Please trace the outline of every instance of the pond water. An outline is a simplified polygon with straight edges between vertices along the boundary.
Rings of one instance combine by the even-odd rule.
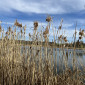
[[[46,55],[46,50],[47,52],[47,58],[52,60],[53,59],[54,64],[53,62],[54,66],[57,62],[57,67],[58,73],[60,71],[59,68],[63,67],[61,68],[65,69],[65,65],[68,65],[66,66],[72,69],[73,69],[73,65],[75,65],[75,67],[78,67],[80,69],[85,68],[85,50],[81,50],[75,49],[76,50],[72,49],[67,49],[53,48],[49,48],[41,47],[41,50],[40,47],[31,47],[31,48],[28,46],[24,47],[23,45],[21,48],[21,55],[23,52],[26,56],[27,59],[27,56],[32,56],[33,57],[34,55],[34,58],[37,52],[37,50],[38,52],[39,50],[38,55],[40,58],[42,52],[42,58],[45,59]],[[22,49],[26,48],[25,49],[25,50]]]

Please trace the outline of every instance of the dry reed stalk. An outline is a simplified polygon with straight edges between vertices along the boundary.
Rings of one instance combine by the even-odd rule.
[[[65,50],[63,46],[63,44],[65,44],[67,40],[67,39],[63,34],[59,36],[58,32],[57,35],[57,37],[58,35],[60,40],[59,45],[59,55],[61,56],[59,60],[59,70],[60,69],[64,72],[60,74],[57,73],[58,70],[57,67],[58,62],[57,61],[58,56],[57,55],[57,48],[54,48],[54,47],[56,43],[55,43],[53,43],[53,47],[51,49],[49,45],[49,41],[45,42],[45,46],[43,51],[42,47],[43,49],[43,44],[42,42],[44,41],[43,38],[44,37],[43,34],[45,35],[45,34],[48,36],[46,36],[49,40],[49,27],[47,24],[47,26],[44,32],[42,33],[42,31],[41,32],[41,35],[39,34],[37,28],[36,31],[37,31],[35,35],[33,43],[29,46],[28,51],[29,52],[26,52],[26,44],[23,45],[21,40],[22,40],[23,37],[25,37],[25,30],[24,28],[24,33],[23,35],[23,30],[22,26],[20,30],[22,30],[21,35],[22,35],[20,39],[21,39],[19,43],[16,42],[16,39],[17,41],[19,36],[16,29],[16,27],[14,32],[12,32],[13,27],[10,27],[6,34],[7,37],[4,38],[4,30],[2,30],[2,40],[0,42],[0,74],[1,72],[0,76],[1,80],[0,79],[0,84],[11,85],[69,85],[69,84],[73,85],[77,84],[81,84],[81,81],[79,75],[79,70],[78,66],[76,67],[75,64],[76,62],[78,64],[78,62],[76,58],[75,57],[75,51],[74,54],[73,60],[75,59],[75,61],[73,61],[73,70],[74,73],[71,72],[71,69],[69,69],[67,57],[69,56],[68,53],[68,49],[67,47],[67,52],[65,55]],[[21,53],[21,46],[23,46],[24,47],[22,55]],[[54,37],[54,42],[55,42],[55,35],[56,35],[53,31]],[[85,71],[84,67],[81,62],[81,66],[82,66],[84,71]],[[63,63],[65,66],[65,72],[63,68],[63,67]],[[76,45],[74,45],[74,52],[76,48]],[[25,59],[27,53],[27,55],[27,63]],[[77,79],[76,81],[75,74],[77,75]],[[39,42],[42,44],[39,47]],[[82,79],[85,77],[81,76]],[[60,61],[60,60],[62,60],[62,64]],[[41,41],[38,39],[41,38]],[[41,31],[42,30],[42,26],[41,27]],[[75,34],[75,38],[76,40],[76,36]],[[46,21],[50,22],[49,20]],[[58,30],[58,31],[62,32],[59,30]],[[82,32],[84,32],[83,29]],[[45,32],[46,30],[46,33],[44,33]],[[13,37],[14,34],[14,39]],[[77,72],[76,69],[76,68],[77,68]],[[73,76],[73,81],[72,79]],[[32,38],[31,36],[30,38]],[[76,41],[75,39],[74,41]],[[49,51],[49,47],[50,49]],[[55,53],[55,57],[54,55]],[[19,29],[19,26],[18,27]],[[53,30],[54,32],[54,29]],[[33,35],[34,37],[34,34]],[[35,38],[36,37],[38,38]],[[25,41],[25,38],[24,39]]]

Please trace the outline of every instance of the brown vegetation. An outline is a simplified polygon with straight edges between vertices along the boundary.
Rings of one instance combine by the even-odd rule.
[[[59,35],[59,30],[61,33],[62,25],[63,20],[61,20],[60,26],[58,30],[56,32],[57,34],[54,34],[54,39],[56,35],[57,35],[55,42],[61,42],[59,43],[58,44],[59,52],[57,52],[57,47],[57,45],[55,49],[52,47],[51,49],[50,47],[48,43],[49,43],[49,26],[50,28],[49,24],[46,27],[45,31],[41,32],[41,34],[38,34],[37,30],[38,26],[38,22],[34,22],[34,33],[32,34],[29,33],[29,41],[33,41],[32,42],[27,48],[27,44],[22,44],[22,41],[19,41],[18,38],[20,35],[22,40],[23,35],[25,38],[25,34],[26,26],[22,27],[22,24],[18,24],[20,23],[16,20],[17,21],[13,24],[21,28],[19,34],[17,31],[15,26],[14,30],[14,32],[12,27],[9,27],[6,33],[4,32],[1,25],[0,26],[0,33],[2,36],[1,35],[0,46],[0,85],[84,85],[85,77],[85,76],[83,73],[84,71],[85,73],[85,66],[80,62],[81,67],[83,68],[83,72],[81,70],[76,64],[78,64],[78,62],[75,56],[75,45],[74,47],[74,51],[72,55],[71,56],[73,57],[72,64],[72,70],[68,65],[68,56],[69,58],[68,49],[67,47],[67,52],[66,53],[63,45],[66,45],[67,41],[67,37],[62,34],[63,35]],[[52,19],[50,16],[46,18],[46,20],[48,23],[51,21],[52,23]],[[84,30],[83,30],[81,31],[80,31],[79,35],[83,36]],[[57,57],[58,57],[57,53],[59,54],[59,62],[57,62]],[[44,49],[43,47],[43,43],[42,42],[46,41]],[[55,46],[55,43],[52,43],[52,46]],[[58,64],[60,66],[57,68]],[[63,64],[64,66],[66,68],[63,68]],[[40,46],[37,45],[40,43]],[[18,43],[16,42],[17,40],[18,42]],[[49,53],[48,51],[49,48]],[[54,55],[55,52],[55,57]],[[58,71],[59,69],[59,73]],[[54,31],[54,28],[53,29]]]

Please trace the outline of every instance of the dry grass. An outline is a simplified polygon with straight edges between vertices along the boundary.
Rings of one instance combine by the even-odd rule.
[[[16,40],[18,40],[18,38],[20,35],[22,40],[22,37],[25,37],[25,34],[26,26],[22,26],[22,24],[18,24],[20,23],[16,20],[15,24],[14,22],[15,27],[13,32],[13,28],[11,27],[10,26],[6,33],[4,32],[4,28],[3,30],[1,25],[0,28],[0,32],[1,36],[0,45],[0,85],[84,85],[84,82],[85,74],[83,74],[84,71],[85,73],[85,66],[80,62],[79,62],[82,68],[83,68],[83,72],[81,70],[78,65],[78,62],[75,56],[75,45],[74,48],[74,52],[71,56],[73,57],[72,66],[73,71],[68,65],[68,57],[70,56],[68,53],[68,47],[66,53],[65,50],[63,46],[61,44],[59,47],[59,53],[57,50],[57,46],[55,49],[50,47],[48,44],[49,40],[49,30],[50,28],[49,23],[46,27],[45,31],[44,31],[39,34],[41,35],[39,35],[37,30],[38,26],[38,21],[34,22],[34,30],[33,34],[29,34],[29,39],[32,40],[34,45],[37,45],[35,46],[31,45],[31,46],[26,47],[26,45],[21,44],[21,40],[19,43],[16,43]],[[68,41],[67,40],[66,36],[60,35],[59,34],[60,31],[61,33],[62,25],[63,20],[62,19],[58,30],[55,32],[54,37],[54,39],[57,34],[57,36],[55,40],[55,42],[59,42],[64,44]],[[52,20],[52,19],[50,16],[46,18],[46,21],[51,24]],[[84,30],[80,31],[79,35],[82,37],[83,37]],[[46,45],[44,48],[42,46],[42,42],[45,41]],[[20,32],[18,33],[16,29],[18,27],[20,27]],[[57,54],[59,54],[59,62],[57,62],[58,56]],[[41,46],[38,46],[39,43],[40,43],[41,43]],[[58,64],[60,66],[57,68]],[[64,66],[66,68],[63,68],[63,64]],[[52,44],[54,45],[56,43]],[[49,53],[48,51],[49,48]],[[55,57],[54,55],[55,52]],[[42,29],[40,30],[42,31]],[[38,39],[39,41],[38,43]],[[54,31],[54,28],[53,29]],[[61,72],[58,72],[59,71]]]

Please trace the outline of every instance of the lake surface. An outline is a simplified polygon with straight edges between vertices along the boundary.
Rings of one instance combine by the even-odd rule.
[[[41,47],[41,48],[36,46],[36,47],[22,46],[21,49],[21,55],[23,52],[26,56],[30,56],[35,57],[37,52],[38,51],[39,51],[37,56],[40,57],[42,54],[42,57],[44,60],[47,55],[47,58],[52,60],[53,58],[54,66],[56,62],[57,64],[57,69],[59,72],[59,68],[62,67],[63,67],[64,70],[65,68],[65,63],[67,66],[68,67],[72,69],[73,67],[73,63],[75,66],[76,67],[81,68],[79,69],[85,68],[85,50],[81,50],[75,49],[77,50],[71,49],[65,49],[55,48],[51,48]]]

